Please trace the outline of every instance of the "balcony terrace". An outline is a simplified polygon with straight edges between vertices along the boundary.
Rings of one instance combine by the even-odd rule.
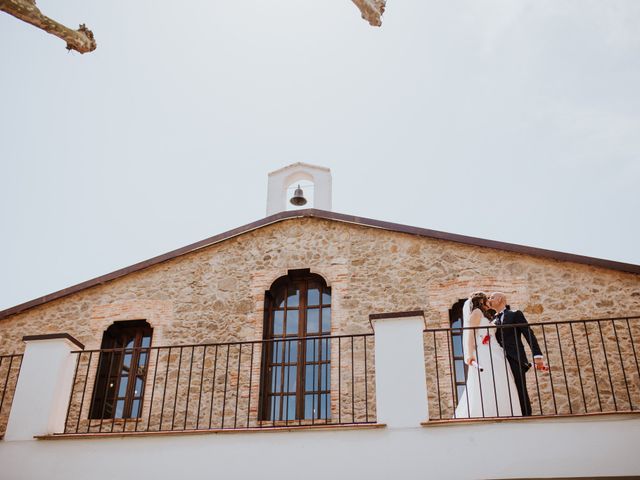
[[[214,466],[229,479],[257,475],[287,452],[295,452],[283,477],[290,478],[319,456],[331,460],[315,466],[308,478],[324,478],[328,475],[365,475],[371,478],[423,478],[427,471],[439,478],[531,478],[606,475],[630,476],[640,472],[633,439],[640,433],[640,371],[637,358],[640,317],[631,317],[532,324],[550,370],[528,372],[527,381],[534,411],[528,422],[510,412],[455,419],[455,409],[465,383],[464,370],[458,363],[460,328],[425,329],[422,311],[371,315],[373,333],[206,344],[87,350],[65,335],[27,337],[25,354],[1,357],[0,386],[3,433],[9,415],[4,441],[0,442],[0,463],[9,478],[70,478],[92,469],[95,478],[112,478],[124,469],[143,478],[169,478],[200,473]],[[511,460],[505,464],[493,461],[496,444],[502,445],[503,454]],[[118,463],[94,470],[106,458],[119,458]],[[531,450],[521,445],[535,445],[537,462],[531,463]],[[64,457],[64,472],[55,466]],[[237,435],[187,435],[233,433]],[[467,461],[459,462],[461,450]]]
[[[526,385],[531,401],[532,417],[544,417],[622,413],[637,413],[640,409],[640,370],[638,361],[640,330],[640,317],[614,318],[536,323],[529,324],[531,330],[539,342],[548,370],[542,372],[533,367],[526,376]],[[468,367],[462,361],[462,335],[465,330],[471,330],[474,340],[481,334],[496,335],[499,330],[519,329],[518,325],[468,328],[447,328],[425,329],[424,336],[429,402],[429,424],[477,420],[491,420],[521,417],[508,409],[502,411],[482,408],[479,414],[457,418],[455,412],[458,403],[467,397],[463,395]],[[481,376],[480,387],[485,389],[481,399],[496,395],[492,378],[483,385]],[[495,371],[509,369],[506,361],[501,365],[486,365]]]

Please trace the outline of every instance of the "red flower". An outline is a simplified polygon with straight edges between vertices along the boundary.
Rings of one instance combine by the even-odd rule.
[[[483,337],[482,342],[482,344],[485,345],[489,344],[490,339],[490,335],[488,334],[487,334]]]

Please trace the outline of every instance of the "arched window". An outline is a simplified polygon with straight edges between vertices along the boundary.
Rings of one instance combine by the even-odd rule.
[[[467,367],[464,362],[463,344],[462,340],[463,314],[463,305],[467,299],[461,299],[453,305],[449,312],[452,339],[452,360],[454,368],[454,377],[456,398],[454,404],[457,404],[458,400],[464,391],[466,383]]]
[[[129,418],[136,418],[140,416],[145,383],[152,332],[151,326],[144,320],[114,322],[103,334],[101,349],[116,349],[112,351],[101,352],[98,362],[98,369],[90,414],[90,419]]]
[[[264,343],[262,387],[261,419],[273,421],[303,419],[328,419],[330,408],[330,338],[321,338],[331,334],[331,292],[323,278],[306,270],[298,270],[278,279],[266,293],[264,339],[269,341]]]

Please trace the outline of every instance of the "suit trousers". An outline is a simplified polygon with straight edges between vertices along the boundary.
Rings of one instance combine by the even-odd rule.
[[[528,394],[526,380],[526,373],[527,369],[522,366],[517,360],[510,357],[507,357],[512,371],[518,393],[521,410],[523,416],[531,416],[532,411],[530,400]]]

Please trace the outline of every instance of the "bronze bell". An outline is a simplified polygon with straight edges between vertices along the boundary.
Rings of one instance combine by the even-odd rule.
[[[303,190],[300,188],[300,184],[295,190],[293,196],[290,200],[291,204],[295,205],[296,206],[301,206],[306,205],[307,201],[303,194]]]

